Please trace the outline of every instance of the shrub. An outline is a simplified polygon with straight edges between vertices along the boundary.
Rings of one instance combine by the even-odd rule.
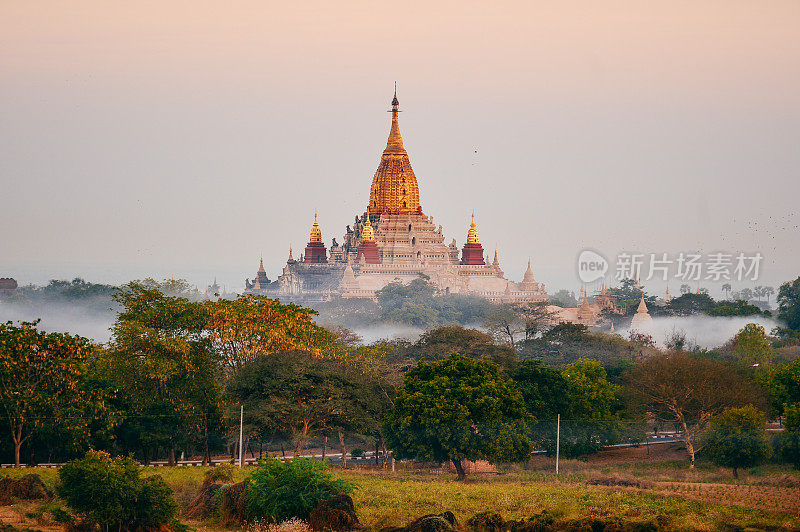
[[[753,406],[749,405],[741,408],[728,408],[711,420],[709,427],[703,438],[704,452],[715,465],[733,467],[734,477],[738,478],[738,468],[759,465],[769,458],[771,450],[766,431],[766,423],[764,415]]]
[[[307,521],[310,514],[319,501],[344,493],[351,493],[356,487],[347,481],[333,478],[325,463],[304,459],[297,459],[285,462],[272,458],[260,462],[246,482],[247,514],[250,519],[265,519],[279,523],[296,517]]]
[[[366,452],[362,449],[357,447],[353,449],[352,449],[351,453],[350,453],[353,458],[359,458],[364,456]]]
[[[84,458],[70,461],[58,470],[59,482],[57,492],[82,519],[85,524],[122,530],[155,529],[174,522],[177,508],[170,487],[158,476],[141,478],[139,465],[131,457],[112,459],[106,453],[89,451]]]
[[[233,483],[235,473],[237,469],[233,464],[223,463],[211,468],[205,473],[203,485]]]

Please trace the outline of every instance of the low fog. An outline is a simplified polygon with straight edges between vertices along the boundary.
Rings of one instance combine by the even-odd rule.
[[[39,328],[49,332],[61,332],[86,337],[100,343],[106,343],[110,338],[110,329],[116,317],[116,313],[110,309],[104,310],[89,306],[60,302],[34,303],[0,301],[0,323],[11,321],[32,321],[36,319],[41,319]]]
[[[761,316],[733,317],[714,317],[703,315],[695,315],[684,317],[658,317],[654,318],[650,329],[644,332],[651,334],[658,345],[663,347],[665,340],[675,332],[685,335],[687,342],[694,344],[702,348],[712,348],[720,346],[729,340],[742,328],[749,323],[756,323],[763,326],[767,333],[779,325],[775,320]],[[629,331],[627,329],[618,331],[623,337],[627,337]]]

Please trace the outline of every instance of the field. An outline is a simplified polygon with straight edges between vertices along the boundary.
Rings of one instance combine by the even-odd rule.
[[[677,446],[663,444],[644,448],[604,451],[586,461],[563,460],[559,477],[554,474],[552,458],[539,456],[523,467],[501,467],[499,474],[473,474],[464,482],[458,482],[453,474],[443,469],[400,467],[394,472],[368,468],[337,470],[337,474],[359,485],[354,498],[361,523],[368,529],[404,524],[424,514],[451,510],[461,523],[478,512],[493,511],[508,519],[534,516],[545,511],[558,521],[567,522],[590,518],[669,529],[700,530],[735,529],[772,530],[800,530],[800,472],[773,465],[742,471],[737,481],[730,471],[703,463],[691,472]],[[149,468],[146,474],[159,474],[172,486],[180,504],[185,506],[195,496],[206,469],[197,467],[169,468]],[[0,509],[0,519],[17,527],[53,530],[57,529],[36,506],[18,504]],[[52,469],[34,469],[51,486],[57,475]],[[216,530],[214,523],[188,522],[189,527],[201,530]],[[3,470],[0,474],[19,475],[33,470]],[[242,478],[248,473],[245,468],[237,474]]]

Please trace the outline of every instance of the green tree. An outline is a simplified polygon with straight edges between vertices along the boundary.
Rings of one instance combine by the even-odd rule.
[[[800,359],[796,359],[788,363],[774,369],[769,379],[769,387],[772,410],[777,416],[782,416],[786,405],[796,404],[800,404]]]
[[[751,405],[738,408],[727,408],[721,413],[711,419],[709,426],[702,439],[704,448],[704,453],[714,464],[733,468],[733,476],[738,479],[738,468],[743,467],[749,467],[761,464],[769,458],[771,451],[769,440],[766,431],[766,420],[764,414]]]
[[[116,297],[123,308],[114,326],[111,345],[97,365],[98,373],[104,376],[110,389],[116,390],[115,402],[125,418],[120,430],[122,441],[147,455],[149,450],[168,449],[169,463],[174,464],[176,447],[192,444],[203,445],[205,461],[209,459],[212,433],[222,429],[220,374],[220,365],[208,339],[203,335],[209,315],[202,303],[191,302],[185,298],[165,295],[160,289],[134,281],[121,289]]]
[[[778,318],[785,322],[788,328],[795,332],[800,332],[800,276],[793,281],[784,283],[780,286],[777,299],[778,303]]]
[[[158,530],[174,521],[178,506],[173,497],[172,489],[158,476],[141,478],[139,465],[131,457],[123,457],[112,460],[107,453],[90,451],[84,458],[70,461],[58,470],[59,482],[57,488],[58,494],[81,516],[84,525],[99,526],[101,530],[137,531]]]
[[[47,333],[37,329],[38,322],[23,322],[15,327],[11,321],[0,325],[0,406],[5,413],[14,449],[14,464],[20,467],[20,449],[29,438],[44,427],[55,425],[61,417],[78,414],[91,398],[84,394],[83,379],[86,355],[93,348],[86,338],[59,333]]]
[[[367,409],[367,397],[365,382],[354,368],[336,359],[317,357],[307,352],[291,351],[278,353],[254,360],[241,367],[228,384],[227,393],[232,402],[243,404],[251,422],[262,435],[270,434],[290,438],[294,445],[295,456],[299,455],[304,445],[310,438],[327,430],[340,428],[355,429],[364,420]]]
[[[516,362],[516,352],[508,346],[495,344],[494,339],[490,334],[474,329],[470,329],[455,325],[444,326],[429,330],[422,334],[416,342],[405,350],[406,354],[415,361],[420,360],[441,360],[454,353],[459,353],[474,358],[481,358],[489,360],[506,369],[512,368]]]
[[[742,300],[721,302],[717,304],[706,313],[712,316],[719,316],[723,317],[736,316],[744,316],[759,315],[762,313],[761,309]]]
[[[460,479],[466,477],[461,460],[521,461],[528,458],[533,447],[528,433],[531,417],[526,411],[522,395],[510,381],[502,377],[497,366],[490,362],[454,354],[446,359],[432,363],[422,362],[405,374],[403,383],[397,391],[393,409],[389,414],[386,424],[387,441],[398,457],[441,462],[452,461]]]
[[[767,367],[771,365],[773,354],[773,349],[763,326],[753,323],[745,325],[732,339],[732,345],[731,354],[735,360],[748,366],[754,366]]]
[[[753,382],[738,372],[732,365],[707,358],[692,356],[682,351],[666,353],[648,358],[635,367],[627,376],[627,390],[643,408],[660,418],[676,422],[681,428],[682,436],[690,461],[690,467],[694,469],[695,455],[701,448],[700,437],[707,427],[711,418],[729,407],[736,407],[760,402],[761,397]]]
[[[784,410],[785,417],[784,430],[778,435],[776,445],[778,455],[784,462],[791,463],[796,469],[800,469],[800,403],[785,405]]]

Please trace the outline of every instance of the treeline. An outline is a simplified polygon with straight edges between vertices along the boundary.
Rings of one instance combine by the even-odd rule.
[[[72,335],[42,332],[34,323],[0,324],[0,405],[4,409],[2,461],[55,462],[81,456],[90,448],[118,455],[132,455],[144,462],[165,458],[173,464],[181,453],[208,462],[215,453],[232,455],[238,436],[239,408],[246,410],[243,447],[254,454],[280,447],[284,453],[299,455],[313,443],[330,439],[347,457],[346,445],[362,445],[403,457],[436,462],[483,458],[499,461],[522,461],[536,448],[554,450],[554,419],[561,415],[561,455],[578,457],[613,443],[642,440],[644,431],[665,427],[679,428],[691,460],[713,421],[733,408],[753,407],[764,416],[787,419],[787,434],[791,436],[800,398],[800,361],[780,359],[764,329],[751,323],[724,347],[714,351],[691,350],[678,335],[662,351],[648,337],[634,336],[628,340],[569,324],[548,325],[545,307],[533,306],[500,316],[489,333],[452,325],[427,331],[417,342],[381,342],[365,346],[346,329],[327,330],[315,323],[313,310],[256,296],[242,296],[235,300],[191,301],[153,282],[131,282],[112,296],[120,308],[109,344],[101,346]],[[791,438],[781,443],[787,457],[794,453]],[[783,310],[789,315],[797,309],[784,301]]]

